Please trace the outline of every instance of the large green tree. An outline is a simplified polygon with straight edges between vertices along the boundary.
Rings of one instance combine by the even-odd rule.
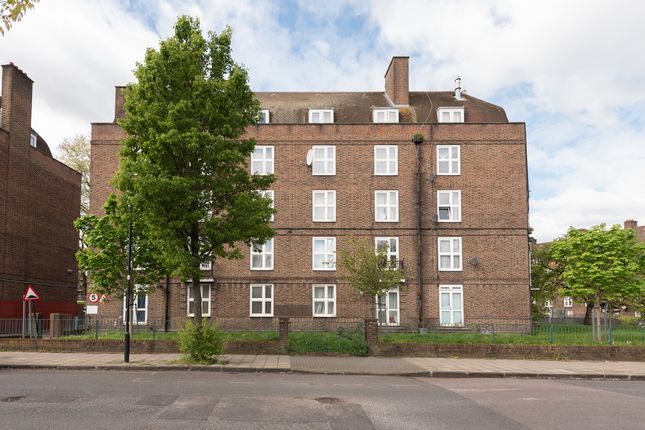
[[[232,32],[229,27],[220,34],[210,32],[206,39],[201,33],[199,19],[183,16],[178,19],[171,37],[160,42],[159,50],[148,49],[143,63],[137,65],[135,72],[136,81],[125,89],[125,118],[118,123],[129,135],[122,143],[120,170],[115,179],[115,186],[132,199],[151,239],[159,246],[160,256],[167,271],[192,285],[196,308],[200,309],[201,297],[200,280],[202,276],[200,264],[218,257],[230,259],[243,257],[239,246],[265,242],[275,234],[268,224],[273,213],[270,199],[262,197],[257,191],[266,189],[275,180],[272,175],[253,175],[249,173],[248,158],[255,148],[255,141],[244,137],[246,127],[257,122],[260,106],[249,86],[247,71],[233,61],[231,49]],[[195,312],[195,324],[201,326],[201,312]]]
[[[613,307],[621,304],[633,298],[642,296],[645,290],[645,244],[637,241],[633,229],[623,229],[617,224],[608,229],[602,224],[587,230],[570,228],[565,236],[552,243],[552,255],[560,269],[564,285],[560,290],[560,294],[584,301],[594,303],[595,314],[594,323],[596,340],[601,342],[600,323],[600,305],[603,301]]]
[[[346,249],[339,252],[338,265],[343,271],[347,284],[368,297],[377,297],[378,308],[376,310],[376,316],[378,320],[379,312],[383,312],[383,297],[387,292],[400,286],[405,274],[399,261],[388,258],[388,244],[375,248],[367,239],[351,238]]]

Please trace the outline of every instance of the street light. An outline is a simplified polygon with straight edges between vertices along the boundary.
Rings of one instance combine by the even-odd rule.
[[[128,264],[126,300],[126,315],[124,339],[124,362],[129,364],[130,348],[130,320],[131,304],[130,300],[132,287],[131,285],[132,279],[132,207],[130,204],[129,211],[128,236]]]

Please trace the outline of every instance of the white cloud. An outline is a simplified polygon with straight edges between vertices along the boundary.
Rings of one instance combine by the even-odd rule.
[[[539,240],[549,240],[565,231],[569,225],[583,227],[602,222],[615,223],[631,217],[645,222],[643,195],[645,156],[643,122],[645,111],[645,57],[632,50],[634,41],[645,40],[645,28],[640,21],[645,12],[645,3],[634,1],[615,2],[607,1],[562,1],[521,2],[510,0],[431,1],[335,0],[325,8],[307,1],[288,3],[246,0],[145,0],[61,0],[41,2],[0,41],[0,63],[13,61],[34,79],[33,126],[54,148],[63,137],[89,131],[89,123],[113,120],[113,86],[130,82],[135,63],[142,60],[147,47],[157,47],[159,39],[168,37],[179,14],[199,15],[204,30],[221,31],[227,23],[234,28],[234,57],[249,69],[252,87],[257,90],[304,91],[382,90],[385,70],[391,55],[411,55],[411,89],[450,90],[456,73],[463,77],[463,85],[472,95],[501,103],[512,121],[527,121],[531,191],[531,223]],[[339,25],[341,21],[356,32],[347,37]]]

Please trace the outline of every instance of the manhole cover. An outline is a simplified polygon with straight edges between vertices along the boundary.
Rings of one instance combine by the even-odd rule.
[[[315,400],[321,403],[326,404],[332,404],[341,403],[342,401],[341,399],[332,397],[318,397],[320,398],[315,398]]]
[[[9,396],[11,397],[7,397],[0,399],[0,402],[12,402],[17,401],[24,398],[26,396]]]

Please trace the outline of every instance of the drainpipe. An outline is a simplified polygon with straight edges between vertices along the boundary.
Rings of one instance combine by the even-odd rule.
[[[416,179],[416,224],[417,256],[417,279],[419,288],[418,295],[418,307],[419,319],[418,324],[419,328],[424,328],[423,313],[423,307],[424,299],[422,279],[422,256],[421,223],[421,191],[422,171],[421,150],[421,146],[423,143],[423,137],[419,138],[416,134],[413,138],[413,142],[415,145],[417,164]]]

